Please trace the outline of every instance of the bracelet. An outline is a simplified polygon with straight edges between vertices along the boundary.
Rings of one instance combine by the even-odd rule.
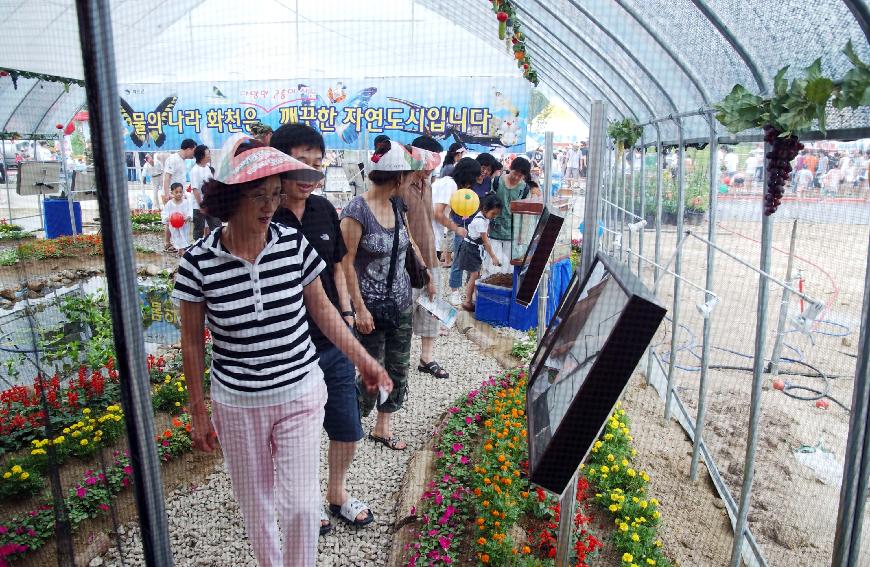
[[[355,317],[355,312],[353,311],[342,311],[341,314],[342,317]]]

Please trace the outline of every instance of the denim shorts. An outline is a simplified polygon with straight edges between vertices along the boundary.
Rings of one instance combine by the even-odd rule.
[[[353,364],[336,346],[331,346],[318,351],[320,368],[323,372],[328,395],[323,425],[330,440],[342,442],[357,442],[363,438],[356,384],[356,372]]]

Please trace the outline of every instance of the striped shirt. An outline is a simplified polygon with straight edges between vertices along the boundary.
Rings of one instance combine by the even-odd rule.
[[[230,254],[221,241],[223,227],[196,242],[181,258],[172,297],[176,300],[205,303],[206,323],[213,337],[211,398],[215,401],[227,405],[246,407],[260,407],[284,403],[304,394],[313,381],[303,379],[318,368],[316,350],[310,340],[302,289],[318,277],[325,264],[302,234],[293,228],[271,223],[265,246],[253,264]]]

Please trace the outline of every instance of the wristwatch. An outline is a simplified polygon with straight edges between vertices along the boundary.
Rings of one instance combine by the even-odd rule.
[[[351,310],[349,311],[342,311],[341,314],[342,317],[355,317],[355,312]]]

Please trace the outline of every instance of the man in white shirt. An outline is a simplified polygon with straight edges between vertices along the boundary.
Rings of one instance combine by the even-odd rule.
[[[163,170],[163,191],[161,197],[162,203],[165,204],[170,200],[170,188],[173,183],[179,183],[183,186],[187,185],[187,174],[185,160],[193,158],[196,142],[192,139],[187,139],[183,140],[179,151],[167,157],[164,163]],[[168,228],[164,233],[165,239],[165,247],[168,251],[170,247],[170,236]]]

